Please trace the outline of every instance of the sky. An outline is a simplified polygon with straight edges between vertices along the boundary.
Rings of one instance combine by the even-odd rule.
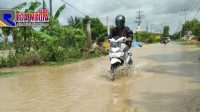
[[[193,19],[195,17],[200,20],[200,12],[198,13],[197,14],[199,7],[200,9],[200,0],[64,0],[67,2],[77,9],[79,10],[86,15],[87,15],[100,18],[100,19],[105,26],[106,24],[106,17],[109,17],[109,23],[110,25],[114,25],[114,20],[117,15],[121,14],[125,16],[126,18],[126,26],[129,26],[133,31],[137,26],[137,24],[133,21],[135,21],[139,10],[143,11],[142,15],[144,15],[142,20],[142,24],[141,25],[143,30],[146,30],[147,26],[149,31],[157,32],[161,32],[163,27],[163,26],[168,25],[170,26],[170,34],[174,34],[172,33],[179,31],[181,27],[181,24],[183,24],[185,20],[185,16],[183,16],[183,12],[181,12],[181,9],[188,9],[186,19],[189,20]],[[67,5],[66,6],[66,7],[59,18],[60,22],[63,24],[67,24],[67,19],[71,16],[85,17],[84,16],[84,15]],[[12,8],[20,3],[25,2],[29,3],[33,1],[43,1],[41,0],[0,0],[0,8]],[[62,0],[53,0],[53,14],[55,14],[56,10],[63,4]],[[46,0],[47,4],[47,9],[49,6],[49,0]]]

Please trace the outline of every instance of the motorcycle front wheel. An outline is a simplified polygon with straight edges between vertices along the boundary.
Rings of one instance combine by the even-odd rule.
[[[120,63],[116,63],[116,64],[111,65],[110,72],[111,70],[111,80],[114,81],[115,81],[116,77],[116,73],[117,69],[120,65]]]

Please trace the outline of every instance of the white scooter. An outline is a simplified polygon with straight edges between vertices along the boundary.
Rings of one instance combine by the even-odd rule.
[[[125,44],[127,40],[127,38],[125,37],[117,37],[109,39],[110,45],[109,55],[110,59],[111,66],[110,71],[112,81],[113,80],[115,80],[117,72],[120,68],[123,70],[125,68],[131,67],[129,66],[132,65],[132,61],[131,58],[132,54],[128,46],[128,45]]]

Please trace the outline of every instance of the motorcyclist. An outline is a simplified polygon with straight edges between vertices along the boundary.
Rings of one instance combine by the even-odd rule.
[[[109,36],[108,35],[108,39],[115,38],[123,37],[127,37],[126,45],[129,47],[127,49],[129,50],[131,47],[132,42],[133,38],[133,33],[132,29],[131,31],[129,27],[125,26],[125,17],[123,15],[119,15],[117,16],[116,16],[115,20],[116,28],[115,26],[112,30],[111,28],[111,32]],[[132,64],[132,58],[131,61],[130,60],[129,64]]]

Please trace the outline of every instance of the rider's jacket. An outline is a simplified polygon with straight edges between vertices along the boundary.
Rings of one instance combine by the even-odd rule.
[[[108,35],[108,39],[118,37],[124,37],[131,38],[131,41],[133,38],[133,33],[132,29],[131,31],[129,27],[125,26],[124,28],[120,29],[116,28],[116,27],[112,29],[111,28],[111,32],[109,36]],[[128,42],[126,43],[130,48],[131,46],[132,41]]]

